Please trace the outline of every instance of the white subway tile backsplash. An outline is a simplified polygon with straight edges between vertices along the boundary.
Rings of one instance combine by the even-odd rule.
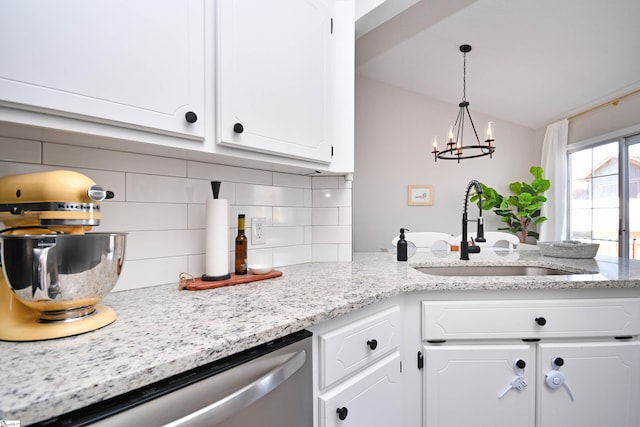
[[[352,261],[353,257],[352,256],[352,245],[350,244],[339,244],[338,247],[338,261],[343,262],[348,262]]]
[[[294,187],[305,188],[311,188],[311,177],[301,175],[297,175],[281,173],[273,172],[273,185],[276,186]]]
[[[101,219],[99,231],[117,232],[122,231],[169,230],[187,230],[187,204],[181,204],[146,203],[114,202],[104,201],[101,205]]]
[[[313,244],[336,243],[351,243],[352,239],[351,226],[313,226]]]
[[[247,261],[248,265],[257,264],[262,264],[273,265],[273,249],[270,248],[266,249],[248,249]]]
[[[312,225],[334,225],[339,224],[339,208],[313,208],[312,213]]]
[[[332,176],[328,177],[312,177],[312,189],[319,189],[332,188],[339,189],[339,180],[345,180],[341,177],[336,176]]]
[[[270,206],[249,206],[231,205],[229,210],[230,226],[237,229],[237,219],[239,214],[245,214],[245,226],[247,230],[251,229],[251,222],[253,217],[265,217],[267,227],[273,223],[273,208]],[[249,235],[249,230],[246,234]]]
[[[352,210],[351,206],[347,207],[340,207],[339,210],[339,215],[338,224],[341,225],[352,225]]]
[[[236,184],[236,204],[241,205],[260,205],[283,206],[298,206],[302,207],[304,204],[304,190],[299,188],[279,187],[259,185],[241,184]]]
[[[313,227],[311,226],[306,226],[304,230],[304,240],[305,244],[312,244],[313,242]]]
[[[38,172],[42,171],[56,169],[35,164],[25,163],[16,163],[0,161],[0,176],[12,175],[17,174]]]
[[[127,197],[127,201],[134,202],[160,202],[183,203],[194,202],[188,197],[194,192],[193,187],[193,181],[186,178],[128,173],[126,177]]]
[[[186,177],[186,160],[175,159],[171,158],[130,153],[60,144],[45,143],[43,145],[43,163],[53,165],[118,171]]]
[[[311,249],[311,245],[300,245],[296,246],[288,246],[276,248],[273,249],[273,263],[274,267],[307,263],[312,261]]]
[[[328,207],[351,207],[351,189],[336,189],[328,188],[326,189],[313,190],[313,208]]]
[[[203,179],[211,181],[222,181],[223,185],[227,182],[246,183],[253,184],[272,185],[273,181],[273,172],[254,169],[250,169],[209,163],[190,161],[188,163],[188,177]]]
[[[125,261],[123,265],[121,275],[117,283],[112,292],[120,291],[166,284],[177,284],[179,273],[188,271],[188,260],[186,256],[179,256],[177,257],[157,258],[153,259]]]
[[[313,207],[313,193],[311,189],[306,189],[304,190],[303,199],[303,206],[306,207]]]
[[[67,145],[6,135],[0,138],[0,175],[60,169],[70,169],[83,173],[115,194],[115,198],[101,203],[101,224],[92,231],[101,232],[127,232],[126,259],[122,275],[114,291],[172,283],[177,285],[178,275],[183,271],[198,277],[204,273],[205,220],[205,202],[212,197],[211,180],[222,181],[220,197],[229,201],[229,270],[233,270],[234,242],[237,231],[237,214],[246,214],[246,232],[249,239],[248,263],[269,263],[277,267],[315,261],[351,261],[351,183],[341,176],[315,177],[162,157]],[[265,217],[266,245],[251,245],[251,221],[252,217]]]
[[[287,226],[310,225],[312,222],[312,208],[282,207],[278,206],[273,208],[273,219],[272,224],[275,226]]]
[[[272,247],[294,245],[301,245],[305,243],[304,239],[305,235],[305,228],[300,226],[294,226],[292,227],[267,227],[265,231],[266,241],[266,247]]]
[[[204,253],[205,246],[204,235],[204,230],[166,230],[164,231],[141,231],[131,232],[127,235],[126,244],[126,259],[130,260],[154,258],[189,255]]]
[[[338,249],[337,245],[329,244],[312,244],[312,262],[334,262],[338,261]]]
[[[41,142],[27,139],[23,139],[0,137],[0,159],[4,161],[10,162],[41,163]]]

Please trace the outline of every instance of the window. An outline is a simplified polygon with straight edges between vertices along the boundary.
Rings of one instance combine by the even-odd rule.
[[[568,211],[569,238],[586,242],[600,243],[599,255],[619,256],[640,259],[640,135],[634,136],[604,141],[569,151],[568,156]]]

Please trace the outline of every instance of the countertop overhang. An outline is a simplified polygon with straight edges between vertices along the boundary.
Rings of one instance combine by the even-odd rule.
[[[283,277],[240,285],[203,291],[179,290],[176,284],[112,293],[105,298],[104,304],[113,308],[119,316],[116,322],[102,329],[78,336],[47,341],[18,343],[0,342],[0,376],[3,386],[0,392],[0,409],[5,419],[17,419],[26,424],[64,413],[154,382],[377,302],[399,295],[419,291],[463,291],[640,288],[640,262],[609,258],[579,260],[543,257],[538,251],[495,251],[483,249],[483,253],[471,255],[470,261],[460,261],[458,253],[420,252],[405,262],[398,262],[388,253],[356,253],[352,262],[311,263],[280,268]],[[549,276],[499,276],[495,277],[436,276],[420,273],[413,266],[438,266],[491,265],[527,265],[562,269],[580,274]]]

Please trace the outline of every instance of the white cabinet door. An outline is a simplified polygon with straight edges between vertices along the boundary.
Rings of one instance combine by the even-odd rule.
[[[498,426],[521,427],[533,427],[535,414],[535,348],[529,345],[447,345],[438,346],[424,345],[424,363],[423,386],[424,393],[423,418],[425,427]],[[525,362],[524,368],[520,368],[515,365],[520,361]],[[526,386],[522,386],[518,378],[520,376]]]
[[[114,0],[60,0],[52,2],[33,0],[3,0],[0,6],[0,105],[22,110],[196,139],[204,139],[204,90],[204,0],[144,0],[136,1]]]
[[[218,32],[217,67],[217,139],[220,144],[246,149],[327,163],[331,161],[331,134],[332,88],[335,84],[334,55],[335,48],[332,33],[332,13],[331,2],[318,0],[281,0],[276,2],[261,0],[224,0],[218,2],[217,27]]]
[[[400,368],[400,354],[395,352],[384,359],[359,373],[344,383],[334,388],[319,397],[320,427],[361,427],[384,426],[402,426],[402,386]]]
[[[640,343],[637,341],[621,342],[567,343],[563,344],[540,343],[538,353],[538,427],[565,427],[569,426],[592,427],[612,426],[621,427],[640,427]]]

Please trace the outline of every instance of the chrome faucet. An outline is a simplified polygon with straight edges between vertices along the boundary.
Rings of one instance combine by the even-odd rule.
[[[469,253],[480,253],[480,247],[474,244],[477,242],[486,242],[484,235],[484,220],[482,216],[482,188],[478,181],[472,179],[467,186],[464,198],[464,202],[462,220],[462,234],[460,246],[460,260],[469,260]],[[477,219],[477,232],[475,242],[472,238],[472,246],[469,245],[468,239],[467,224],[469,221],[467,218],[468,202],[469,194],[472,187],[474,187],[479,197],[479,215]]]

